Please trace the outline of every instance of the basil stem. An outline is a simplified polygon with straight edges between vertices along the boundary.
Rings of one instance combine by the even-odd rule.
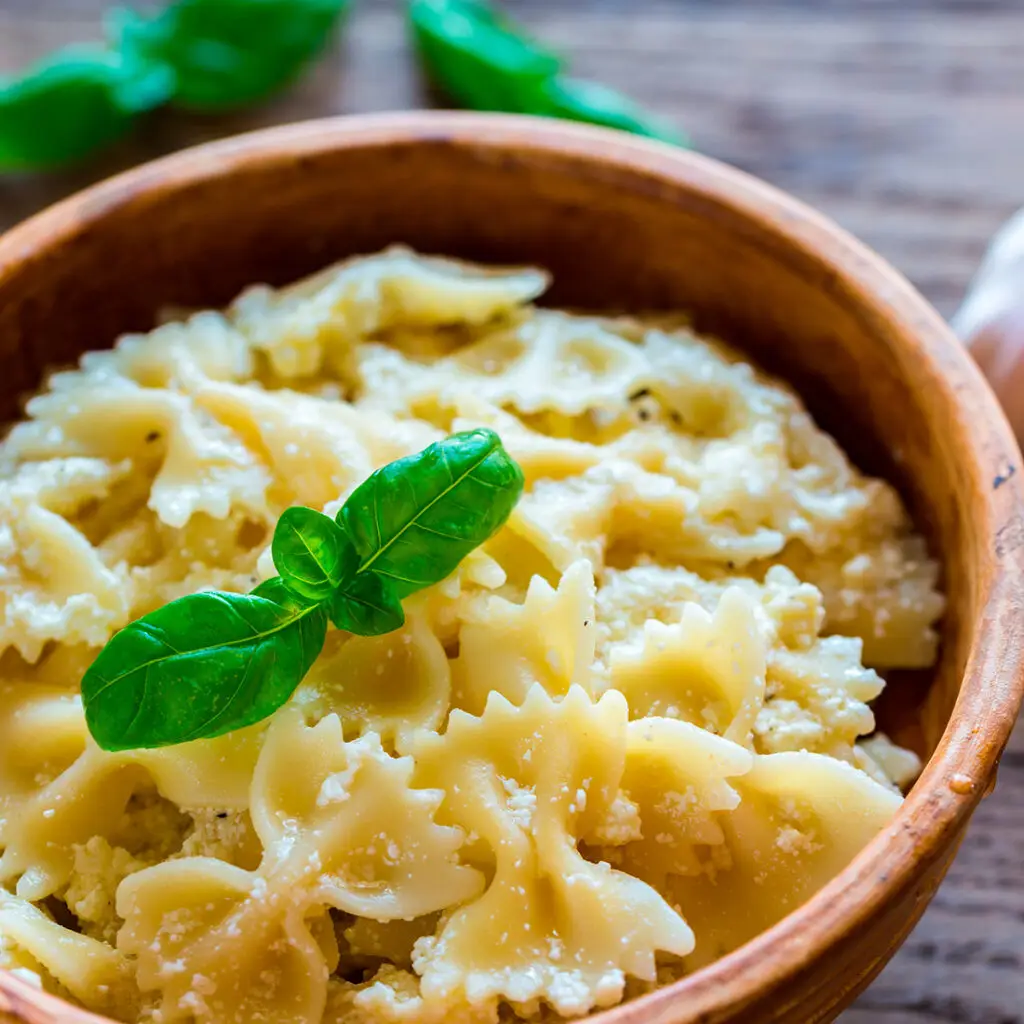
[[[391,632],[405,623],[401,599],[448,576],[463,558],[503,525],[523,492],[523,473],[492,430],[480,429],[457,434],[377,470],[352,493],[334,520],[303,506],[287,509],[277,522],[271,548],[279,575],[261,584],[249,595],[208,591],[180,598],[132,623],[113,636],[83,676],[82,692],[87,724],[99,747],[110,750],[157,747],[220,735],[267,718],[288,700],[323,648],[329,615],[337,627],[368,636]]]
[[[58,167],[81,159],[121,138],[131,129],[137,116],[164,103],[174,91],[174,75],[164,66],[141,62],[131,56],[84,47],[62,50],[34,67],[17,80],[0,82],[0,172]]]
[[[688,144],[684,136],[615,91],[602,85],[565,77],[561,58],[543,47],[485,0],[408,0],[408,16],[412,35],[424,69],[437,86],[460,105],[478,110],[528,114],[586,122],[627,131],[679,145]]]
[[[175,77],[174,104],[196,110],[217,112],[261,101],[296,78],[302,68],[325,47],[331,31],[350,7],[350,0],[177,0],[155,15],[143,15],[127,9],[116,10],[109,21],[119,49],[147,63],[170,67]]]

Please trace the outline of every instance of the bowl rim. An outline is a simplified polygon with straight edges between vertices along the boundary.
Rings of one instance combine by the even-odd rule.
[[[121,173],[62,200],[0,235],[0,281],[23,261],[44,254],[114,210],[153,190],[174,190],[232,174],[244,166],[341,150],[441,142],[494,154],[511,152],[590,170],[609,167],[619,175],[707,197],[768,228],[787,245],[814,255],[861,306],[878,312],[902,347],[918,351],[957,407],[971,410],[961,423],[976,466],[1021,465],[1020,451],[1000,406],[976,365],[941,317],[898,271],[822,214],[764,181],[706,156],[617,131],[526,116],[439,111],[414,111],[315,119],[250,132],[184,149]],[[682,1024],[742,1011],[747,1004],[806,968],[881,909],[890,895],[912,885],[922,865],[938,859],[994,782],[999,757],[1010,736],[1024,692],[1024,487],[1019,474],[1005,486],[979,487],[978,507],[986,513],[970,530],[980,553],[979,617],[956,703],[939,743],[890,826],[872,840],[838,876],[781,921],[735,951],[684,978],[593,1016],[604,1024],[620,1015]],[[4,989],[17,1006],[61,1007],[63,1021],[97,1022],[105,1019],[38,992],[21,980],[0,970],[0,1013],[5,1009]]]

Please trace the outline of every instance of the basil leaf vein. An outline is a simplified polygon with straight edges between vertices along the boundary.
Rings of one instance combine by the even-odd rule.
[[[398,600],[447,577],[470,551],[487,540],[504,524],[522,493],[524,481],[520,467],[504,449],[496,432],[482,428],[457,434],[429,446],[424,451],[389,464],[376,471],[354,491],[337,515],[338,524],[349,536],[359,557],[358,573],[373,572],[390,580]]]
[[[274,589],[265,587],[262,594],[244,595],[204,591],[171,602],[121,630],[105,646],[82,678],[82,693],[88,727],[99,745],[106,750],[151,748],[221,735],[265,718],[285,702],[319,655],[326,635],[327,622],[324,608],[313,604],[279,604],[267,597]]]

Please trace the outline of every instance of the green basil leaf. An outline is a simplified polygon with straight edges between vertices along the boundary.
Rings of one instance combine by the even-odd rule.
[[[371,571],[358,574],[332,596],[329,607],[331,620],[336,627],[363,636],[375,636],[391,632],[404,626],[405,616],[401,603],[387,579]]]
[[[285,509],[276,526],[272,542],[272,555],[275,566],[288,587],[300,595],[314,601],[323,600],[331,596],[346,575],[351,575],[355,570],[356,553],[334,520],[317,511],[299,505]]]
[[[372,572],[387,580],[397,600],[446,578],[469,552],[484,542],[504,524],[523,491],[524,479],[520,467],[505,451],[497,434],[488,429],[477,429],[454,435],[429,446],[423,451],[380,468],[356,489],[339,512],[336,520],[350,538],[359,556],[358,573]]]
[[[305,65],[326,46],[331,31],[347,11],[351,0],[177,0],[152,17],[122,8],[110,18],[110,30],[119,49],[152,63],[159,62],[173,69],[176,82],[174,101],[179,106],[205,111],[226,110],[261,101],[294,80]]]
[[[536,115],[592,123],[683,145],[688,144],[686,138],[614,90],[595,83],[565,77],[561,59],[504,16],[487,0],[408,0],[409,25],[422,64],[429,77],[458,104],[472,109]]]
[[[417,49],[430,76],[440,88],[463,106],[473,109],[512,112],[530,112],[537,85],[559,72],[562,63],[557,56],[539,45],[489,4],[475,0],[411,0],[408,7],[409,22]]]
[[[177,599],[125,627],[109,641],[83,676],[82,694],[88,728],[101,748],[112,751],[163,746],[221,735],[265,719],[285,703],[322,650],[327,628],[325,609],[286,596],[282,605],[269,598],[287,589],[273,579],[260,586],[258,596],[207,591]]]
[[[683,146],[688,145],[688,140],[669,125],[655,118],[638,105],[615,90],[598,83],[559,75],[543,84],[541,91],[543,99],[537,111],[547,116],[605,126]]]
[[[52,168],[79,160],[118,140],[131,129],[137,115],[167,101],[174,88],[173,76],[165,66],[142,63],[128,56],[88,47],[69,47],[31,68],[21,78],[0,83],[0,171]]]

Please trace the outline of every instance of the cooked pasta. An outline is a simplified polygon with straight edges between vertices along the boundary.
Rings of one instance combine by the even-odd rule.
[[[394,250],[340,264],[288,288],[251,287],[229,309],[175,318],[53,375],[0,448],[0,964],[42,987],[124,1021],[286,1024],[495,1022],[500,1014],[582,1016],[714,961],[780,919],[841,869],[893,815],[919,764],[876,729],[871,705],[884,686],[877,670],[931,665],[943,606],[936,569],[892,488],[859,473],[786,388],[676,318],[601,318],[534,307],[548,281],[541,271],[486,269]],[[524,470],[527,490],[506,525],[443,581],[406,600],[404,628],[375,638],[335,632],[288,704],[268,720],[224,737],[113,754],[97,747],[86,728],[78,684],[100,647],[127,622],[198,589],[246,591],[274,573],[269,540],[282,510],[299,503],[333,514],[372,470],[452,432],[490,426]]]

